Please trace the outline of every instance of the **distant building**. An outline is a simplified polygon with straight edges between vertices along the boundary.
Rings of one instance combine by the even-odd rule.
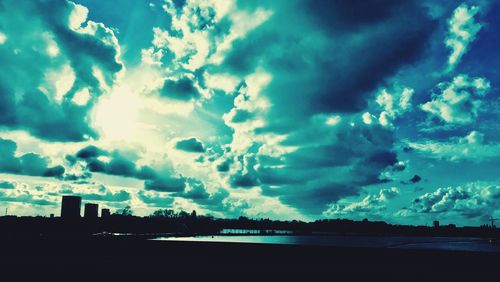
[[[50,215],[50,218],[54,218],[54,214],[52,212]]]
[[[77,196],[63,196],[62,198],[61,213],[61,217],[64,218],[80,218],[81,206],[81,197]]]
[[[440,227],[440,222],[436,220],[437,221],[433,221],[433,227],[436,228]]]
[[[101,216],[102,218],[106,218],[110,216],[111,215],[110,210],[111,209],[103,208],[101,211]]]
[[[85,204],[84,214],[84,218],[89,219],[98,217],[98,204],[88,203]]]

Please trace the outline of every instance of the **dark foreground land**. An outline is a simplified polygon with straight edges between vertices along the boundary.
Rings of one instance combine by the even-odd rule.
[[[339,247],[225,243],[187,242],[173,242],[111,237],[113,238],[93,238],[57,239],[53,238],[5,239],[0,241],[0,281],[20,281],[27,278],[35,278],[39,281],[61,280],[114,281],[127,280],[146,281],[185,281],[197,278],[204,279],[198,281],[297,281],[346,281],[361,279],[365,281],[382,281],[396,279],[400,281],[498,281],[500,270],[500,253],[483,253],[452,251],[387,249],[377,248],[345,248]]]

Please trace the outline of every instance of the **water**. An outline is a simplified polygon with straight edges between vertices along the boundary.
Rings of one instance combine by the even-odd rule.
[[[460,238],[438,237],[377,236],[357,236],[335,235],[308,235],[304,236],[286,235],[260,236],[262,235],[236,235],[228,236],[220,235],[218,236],[173,237],[161,237],[153,240],[178,241],[205,242],[222,242],[245,243],[274,244],[299,245],[334,246],[343,247],[362,247],[385,248],[422,249],[448,250],[463,251],[488,252],[500,252],[500,243],[490,243],[488,239],[480,238]]]

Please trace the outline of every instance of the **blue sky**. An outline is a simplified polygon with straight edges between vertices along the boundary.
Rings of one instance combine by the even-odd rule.
[[[241,216],[306,220],[338,218],[381,220],[404,224],[429,224],[434,220],[461,225],[484,225],[489,217],[500,217],[500,131],[498,55],[500,2],[494,1],[302,1],[200,1],[196,0],[116,1],[26,1],[0,0],[0,207],[14,215],[58,214],[61,195],[74,194],[113,210],[131,205],[135,214],[146,215],[160,208],[191,210],[222,217]]]

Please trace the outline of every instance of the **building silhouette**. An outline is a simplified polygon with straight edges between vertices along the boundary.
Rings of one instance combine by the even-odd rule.
[[[111,215],[110,211],[111,210],[107,208],[103,208],[101,211],[101,216],[102,218],[106,218],[110,216]]]
[[[61,217],[64,218],[80,218],[81,204],[81,197],[77,196],[63,196],[62,198],[61,213]]]
[[[440,222],[436,220],[437,221],[433,221],[433,227],[435,228],[439,228],[440,226]]]
[[[86,203],[84,207],[85,207],[84,212],[84,218],[88,219],[97,218],[98,216],[98,204],[88,203]]]

